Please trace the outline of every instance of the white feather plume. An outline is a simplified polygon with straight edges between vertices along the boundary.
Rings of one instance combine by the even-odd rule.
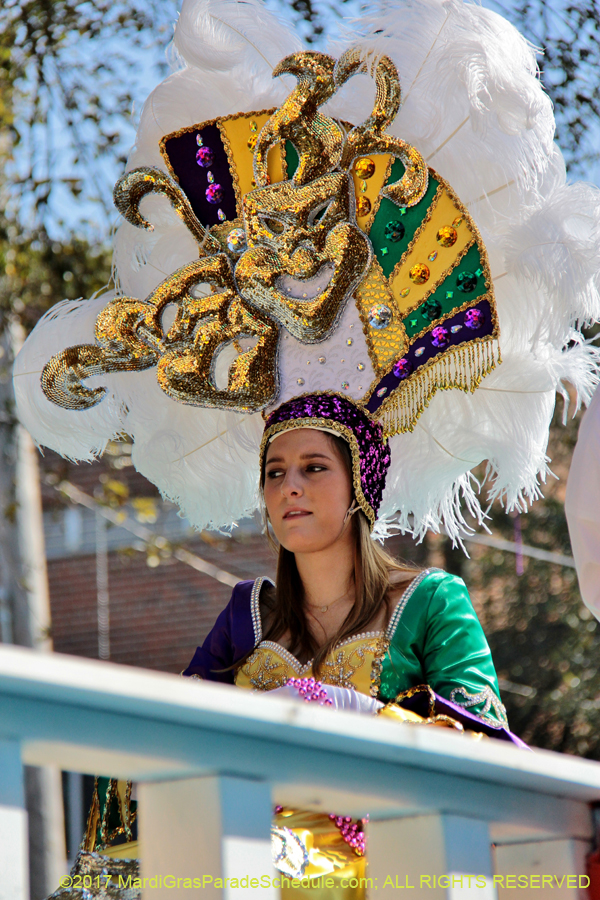
[[[416,146],[468,206],[481,232],[490,258],[500,321],[502,362],[473,394],[440,390],[411,432],[391,439],[392,461],[376,533],[383,534],[390,520],[419,537],[443,525],[455,540],[465,531],[465,510],[481,522],[483,514],[471,470],[487,460],[492,486],[487,502],[498,497],[510,508],[524,509],[539,495],[548,471],[547,442],[557,392],[564,394],[567,382],[575,388],[578,403],[588,403],[599,379],[599,351],[581,338],[579,327],[600,317],[600,191],[590,184],[567,184],[563,159],[554,142],[554,121],[550,101],[539,82],[534,48],[501,16],[463,0],[401,0],[348,23],[327,50],[336,56],[357,42],[374,55],[388,54],[399,70],[404,102],[390,131]],[[115,374],[89,381],[107,386],[105,399],[89,412],[68,412],[48,402],[40,390],[39,377],[47,358],[65,347],[93,341],[94,318],[109,296],[105,294],[92,300],[60,303],[39,323],[16,360],[15,385],[20,418],[37,441],[72,458],[88,460],[101,453],[108,439],[124,430],[134,438],[133,460],[137,468],[178,504],[196,527],[227,527],[256,508],[258,501],[257,453],[263,424],[261,416],[195,408],[171,401],[158,387],[154,371]],[[293,80],[271,79],[272,68],[282,57],[301,48],[298,38],[257,0],[184,0],[172,45],[176,70],[147,98],[128,168],[147,164],[165,168],[158,146],[162,135],[216,116],[279,105],[293,86]],[[130,296],[144,297],[171,272],[195,256],[194,242],[165,199],[148,197],[142,209],[156,226],[151,234],[122,223],[116,236],[115,257],[118,290]],[[368,76],[355,76],[326,106],[327,113],[358,123],[371,112],[374,87]]]

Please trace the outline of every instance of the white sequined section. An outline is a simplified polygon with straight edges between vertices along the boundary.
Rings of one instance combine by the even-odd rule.
[[[375,376],[369,356],[361,322],[354,300],[350,298],[333,335],[326,341],[316,344],[304,344],[295,339],[286,329],[282,328],[279,359],[280,381],[280,391],[273,408],[297,395],[319,391],[334,391],[348,396],[356,400],[364,396]]]

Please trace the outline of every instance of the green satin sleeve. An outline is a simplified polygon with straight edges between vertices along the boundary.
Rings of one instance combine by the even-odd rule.
[[[391,623],[393,627],[388,651],[382,664],[379,697],[386,702],[395,699],[399,693],[419,684],[427,684],[440,696],[462,706],[470,712],[485,717],[494,724],[507,724],[505,711],[500,701],[497,678],[487,640],[474,610],[464,581],[458,577],[434,569],[419,576],[401,600]]]

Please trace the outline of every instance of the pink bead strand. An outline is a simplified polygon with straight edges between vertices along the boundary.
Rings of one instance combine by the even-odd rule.
[[[305,702],[317,702],[321,705],[328,706],[333,706],[332,701],[328,698],[327,693],[322,683],[311,677],[309,678],[292,678],[287,681],[286,685],[296,689]]]

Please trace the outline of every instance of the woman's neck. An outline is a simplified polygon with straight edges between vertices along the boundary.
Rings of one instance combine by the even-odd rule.
[[[354,589],[354,550],[352,537],[348,534],[349,540],[338,541],[333,545],[325,550],[306,554],[300,553],[295,554],[296,565],[303,585],[307,604],[314,605],[327,606]]]

